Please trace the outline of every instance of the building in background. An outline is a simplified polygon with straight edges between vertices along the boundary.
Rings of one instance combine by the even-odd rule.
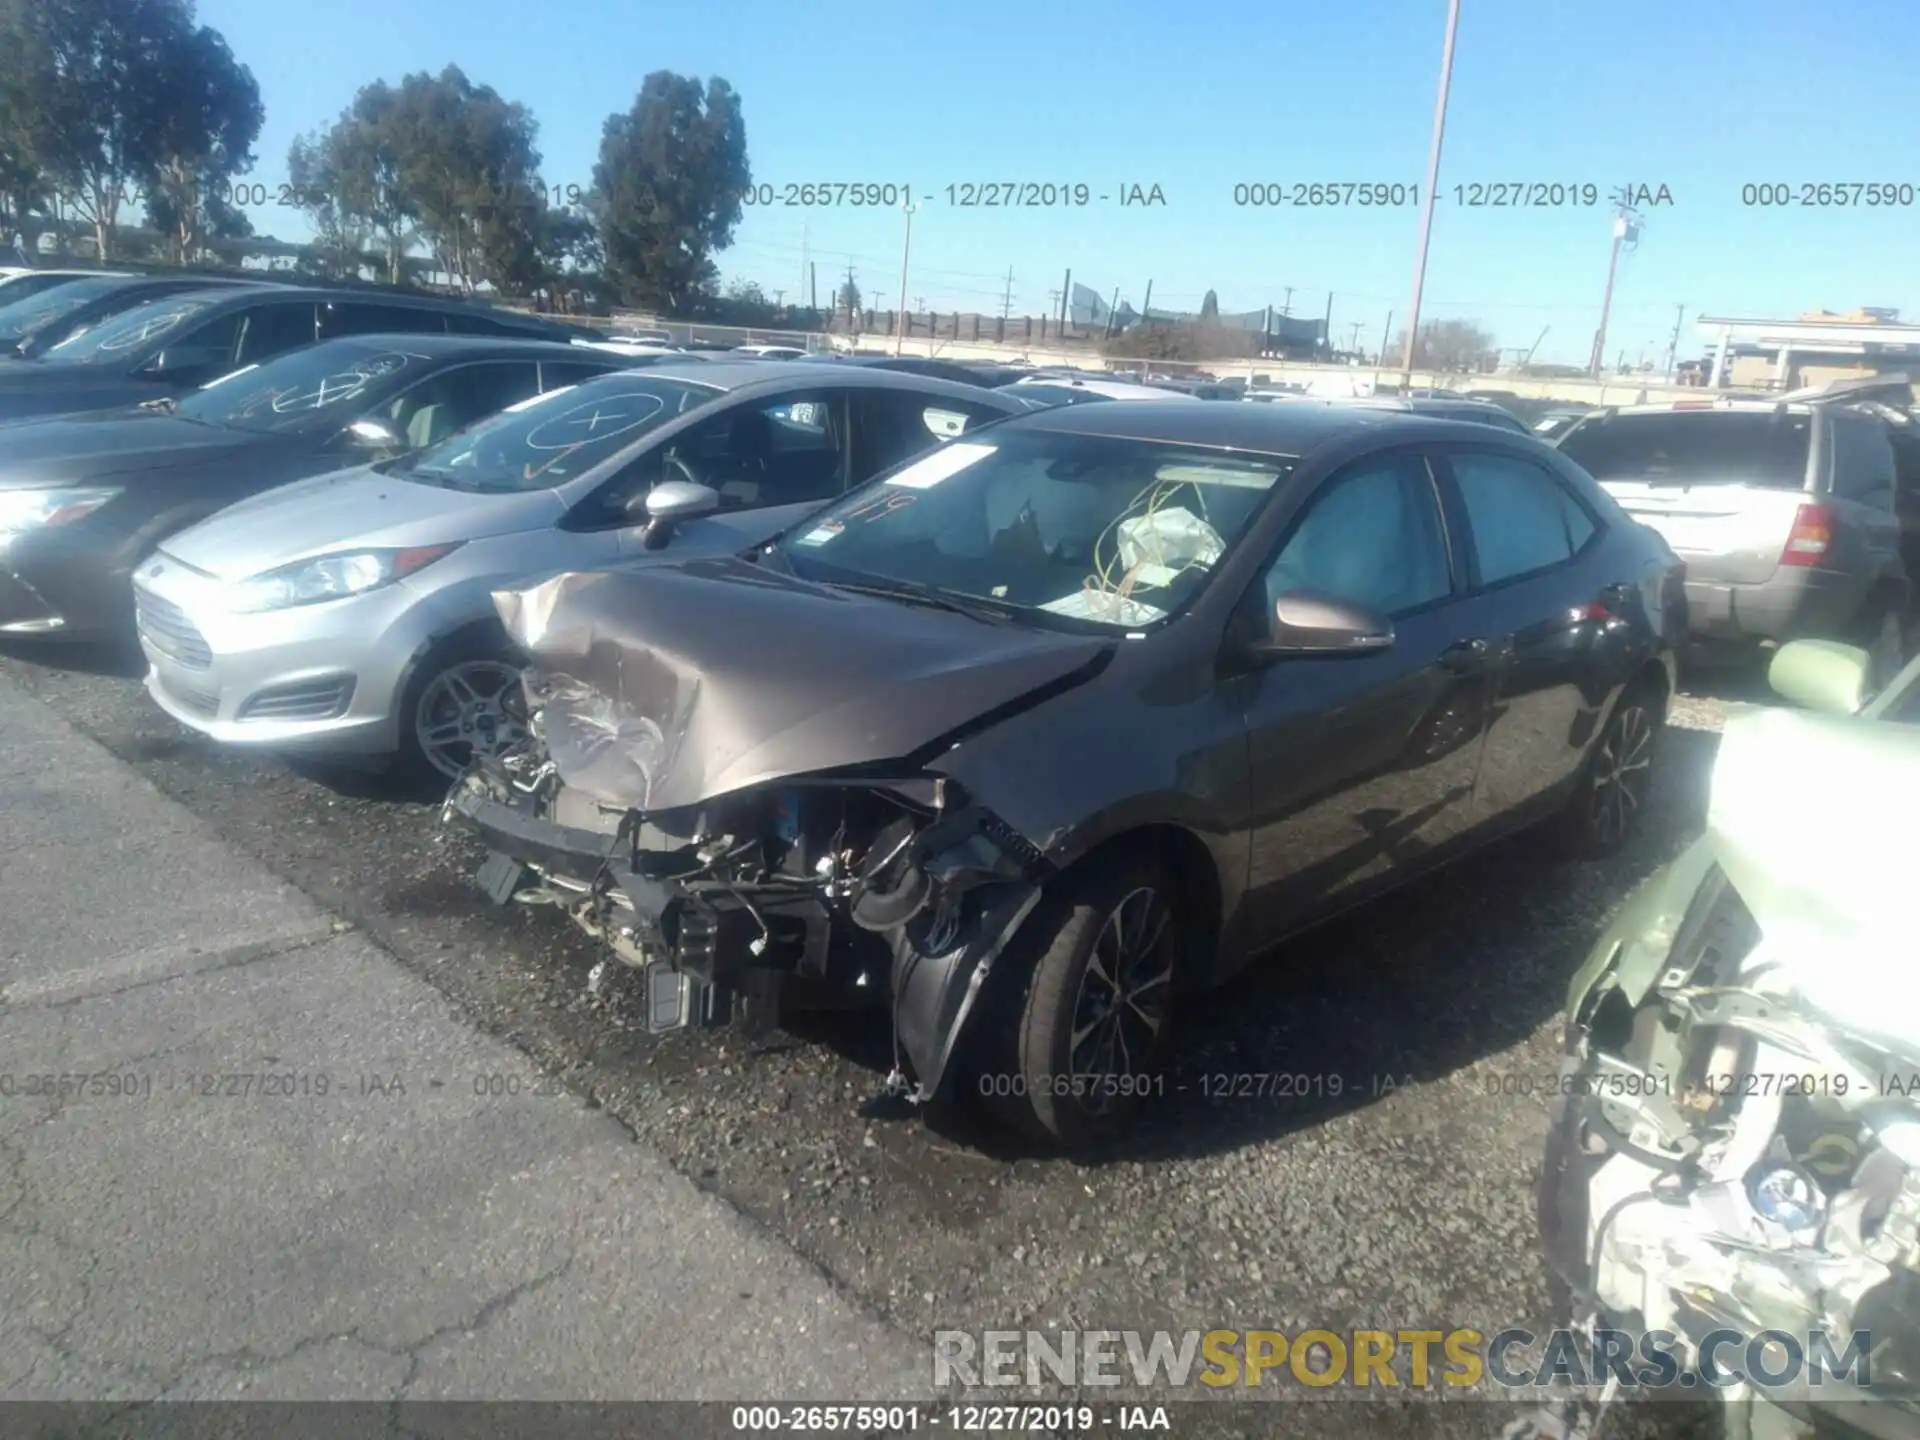
[[[1864,307],[1841,313],[1813,309],[1790,321],[1706,316],[1696,322],[1709,343],[1711,357],[1708,384],[1715,388],[1793,390],[1830,381],[1904,371],[1920,372],[1920,325],[1902,324],[1896,309]]]

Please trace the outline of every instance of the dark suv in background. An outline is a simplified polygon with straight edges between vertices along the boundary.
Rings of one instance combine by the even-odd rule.
[[[362,334],[456,334],[567,341],[588,333],[559,323],[451,300],[364,289],[233,283],[211,288],[201,285],[123,309],[30,359],[0,365],[0,420],[105,409],[182,395],[228,372],[322,340]]]
[[[1910,631],[1920,503],[1920,446],[1914,434],[1911,388],[1905,375],[1839,383],[1770,400],[1710,400],[1599,410],[1581,419],[1557,443],[1561,452],[1591,473],[1632,516],[1662,534],[1686,565],[1692,638],[1707,652],[1764,649],[1793,638],[1839,638],[1869,649],[1883,681],[1899,670]]]

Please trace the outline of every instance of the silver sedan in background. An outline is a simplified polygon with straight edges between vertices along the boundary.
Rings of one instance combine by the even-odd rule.
[[[525,734],[519,667],[491,603],[494,590],[527,586],[557,572],[639,562],[649,555],[740,551],[854,487],[942,441],[1028,407],[995,391],[907,374],[796,363],[725,361],[656,366],[600,378],[523,403],[415,454],[286,486],[245,501],[169,539],[133,579],[150,694],[176,720],[219,741],[333,757],[394,757],[422,775],[457,776],[476,755],[496,753]]]

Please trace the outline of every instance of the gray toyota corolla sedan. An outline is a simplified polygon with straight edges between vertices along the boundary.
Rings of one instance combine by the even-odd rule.
[[[490,600],[493,592],[565,570],[747,547],[911,455],[1027,407],[987,390],[913,375],[793,363],[700,361],[619,373],[526,402],[408,457],[340,471],[252,497],[171,538],[134,575],[136,614],[154,699],[177,720],[220,741],[339,757],[393,757],[425,773],[452,775],[524,734],[519,666]]]
[[[1637,524],[1581,469],[1533,438],[1493,427],[1340,406],[1114,402],[1037,411],[948,444],[811,516],[753,552],[562,577],[496,599],[533,661],[534,740],[473,770],[448,801],[493,851],[481,881],[497,901],[525,892],[561,905],[641,973],[653,1028],[700,1024],[808,981],[887,1004],[900,1091],[922,1101],[973,1095],[1044,1138],[1073,1143],[1103,1135],[1152,1095],[1176,994],[1224,981],[1277,941],[1522,825],[1543,820],[1578,853],[1619,847],[1643,805],[1685,621],[1682,567],[1660,536]]]

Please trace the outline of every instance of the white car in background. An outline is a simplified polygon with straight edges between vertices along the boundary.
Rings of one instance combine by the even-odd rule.
[[[728,353],[734,359],[797,360],[807,358],[809,352],[801,347],[772,344],[755,344],[736,347]]]

